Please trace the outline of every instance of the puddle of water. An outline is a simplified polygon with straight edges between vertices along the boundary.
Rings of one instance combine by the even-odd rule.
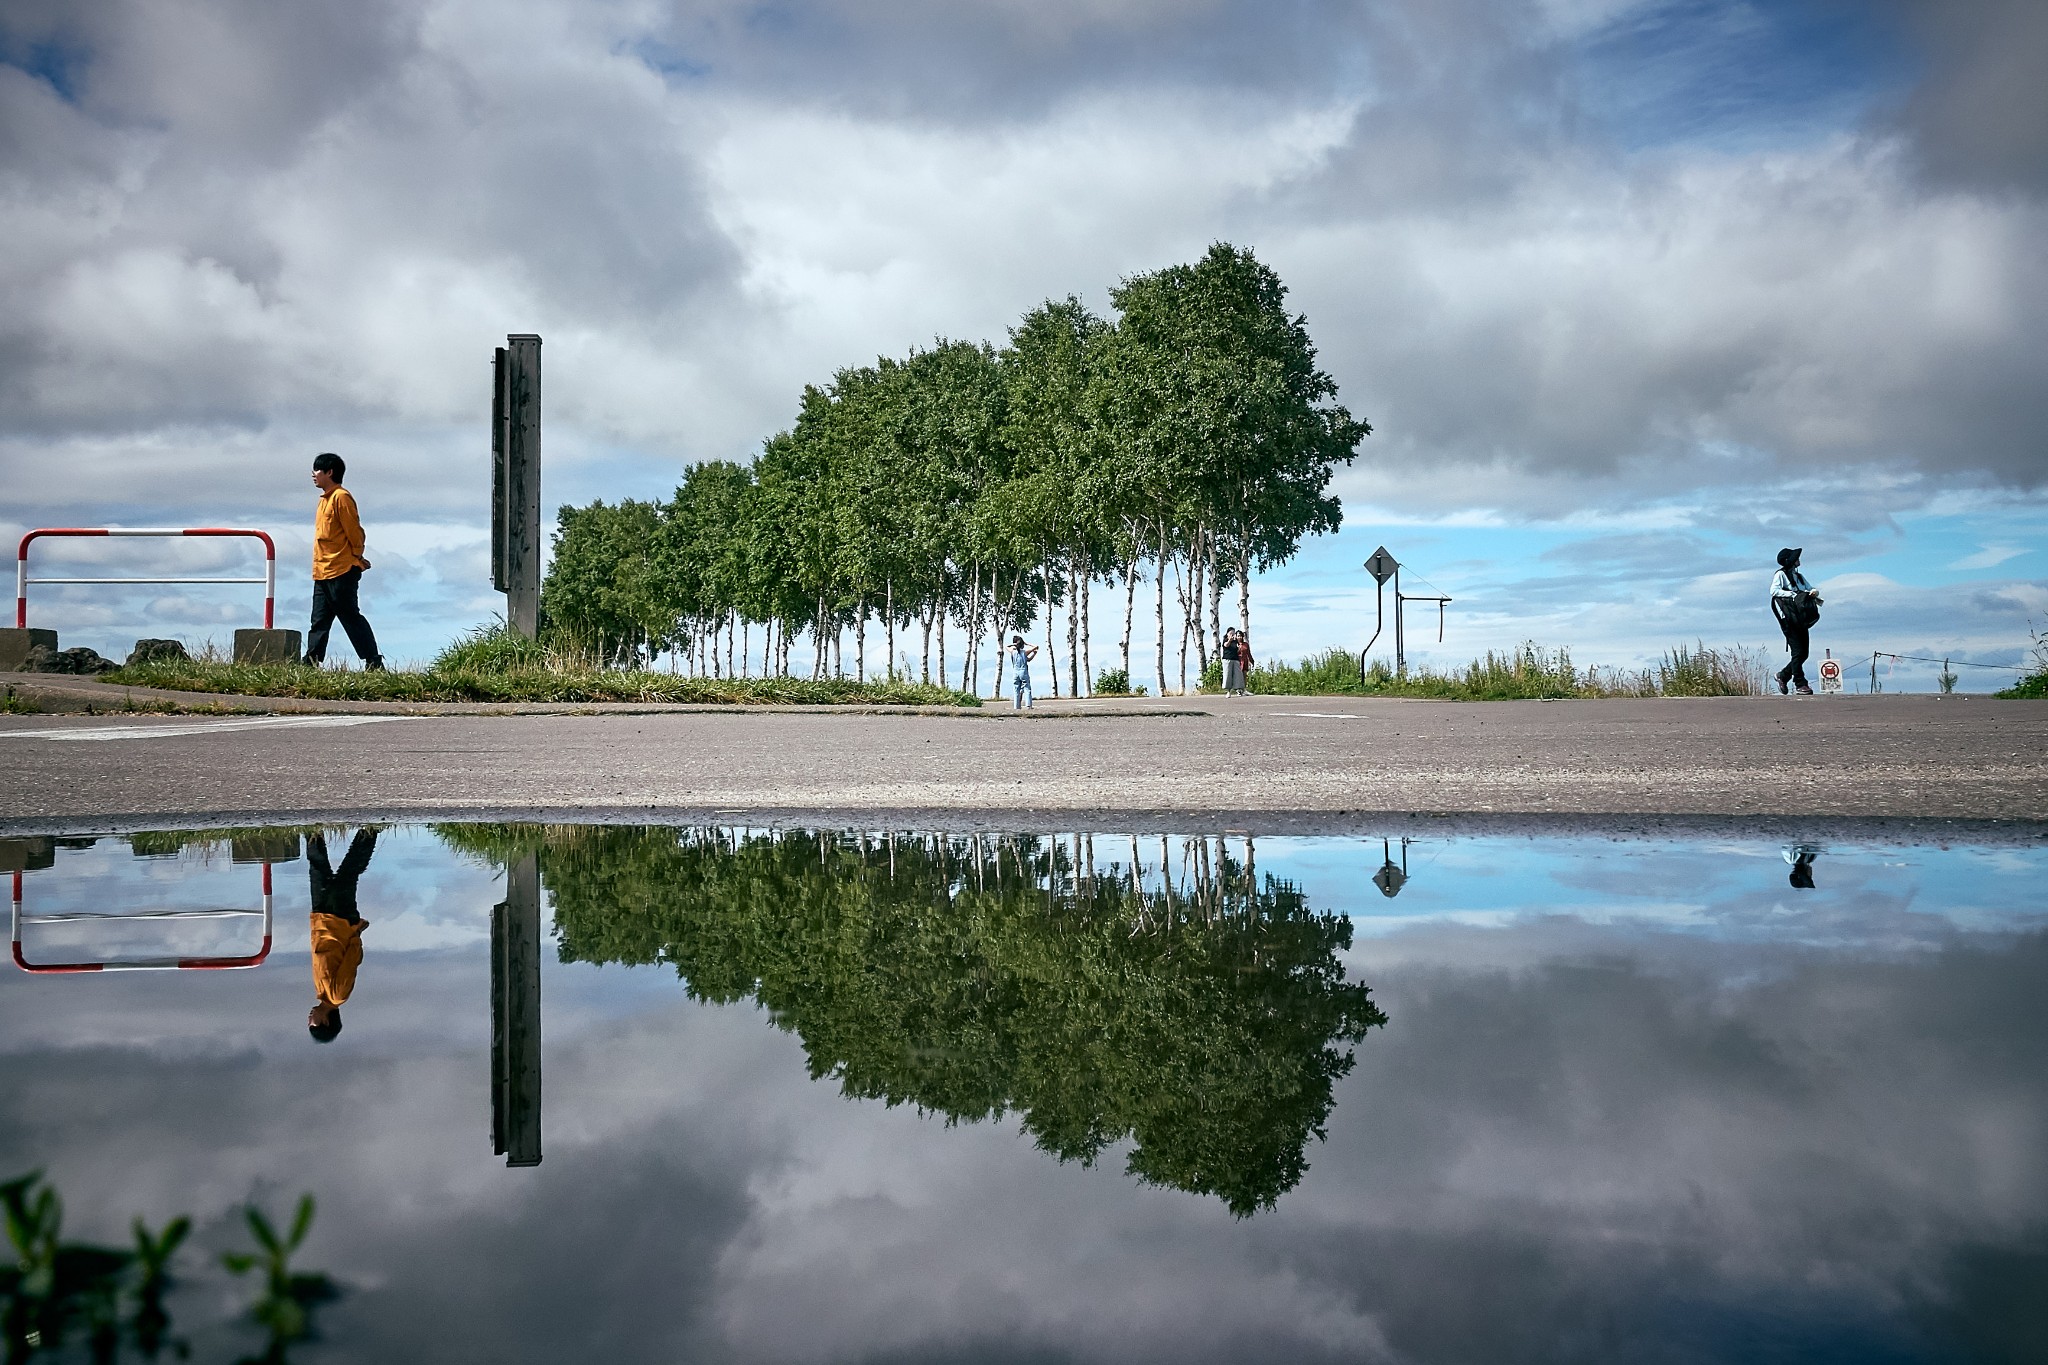
[[[17,963],[102,970],[0,973],[0,1176],[41,1168],[65,1200],[64,1236],[126,1244],[130,1219],[194,1218],[167,1307],[197,1360],[230,1360],[262,1340],[233,1317],[253,1291],[218,1268],[252,1200],[280,1215],[303,1190],[319,1201],[300,1259],[341,1286],[291,1360],[1877,1360],[2030,1359],[2048,1328],[2047,850],[1477,837],[1426,841],[817,833],[715,828],[455,825],[0,841],[0,870],[14,870]]]

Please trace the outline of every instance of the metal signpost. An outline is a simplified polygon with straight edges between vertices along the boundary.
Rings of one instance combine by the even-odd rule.
[[[541,462],[541,337],[533,334],[509,334],[506,347],[495,350],[492,437],[492,585],[507,596],[506,625],[528,638],[537,637],[540,588],[541,534],[540,468]]]
[[[508,1167],[534,1166],[541,1163],[541,1027],[540,994],[541,894],[537,855],[528,851],[506,865],[506,900],[493,907],[491,926],[492,1128],[494,1154],[505,1155]]]
[[[1406,851],[1411,839],[1403,837],[1401,841],[1401,859],[1398,867],[1392,858],[1391,841],[1383,839],[1383,865],[1370,879],[1385,897],[1391,899],[1398,895],[1408,879],[1406,864]]]
[[[1406,677],[1404,604],[1408,601],[1436,602],[1439,606],[1439,643],[1443,641],[1445,608],[1452,598],[1446,595],[1434,594],[1404,594],[1400,585],[1401,565],[1382,544],[1363,566],[1376,578],[1376,626],[1374,634],[1359,656],[1360,679],[1363,684],[1367,670],[1367,656],[1384,629],[1384,592],[1386,583],[1391,579],[1394,585],[1396,675]]]

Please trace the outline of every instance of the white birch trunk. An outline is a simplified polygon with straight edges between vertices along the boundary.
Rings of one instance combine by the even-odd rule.
[[[978,695],[978,679],[974,678],[978,650],[982,579],[980,564],[977,559],[974,566],[966,617],[963,623],[963,669],[960,690],[971,695]]]
[[[1208,585],[1208,659],[1221,659],[1223,655],[1223,631],[1221,609],[1223,602],[1223,581],[1217,577],[1217,537],[1211,531],[1208,540],[1208,566],[1204,572],[1204,580]],[[1201,667],[1209,667],[1205,660]]]
[[[1087,695],[1093,695],[1095,676],[1092,667],[1090,628],[1090,588],[1092,573],[1083,575],[1081,583],[1082,663],[1082,672]]]
[[[1133,553],[1124,566],[1124,573],[1126,581],[1126,601],[1120,651],[1121,663],[1126,682],[1126,688],[1130,687],[1131,646],[1134,618],[1135,590],[1139,560],[1134,548]]]
[[[1067,588],[1067,661],[1069,673],[1069,694],[1077,697],[1081,694],[1078,653],[1078,589],[1076,569],[1070,561],[1066,574]]]
[[[920,609],[920,623],[922,628],[921,677],[923,683],[929,684],[931,680],[932,650],[932,640],[934,619],[939,612],[936,603],[928,603]]]
[[[1054,580],[1050,560],[1045,558],[1042,562],[1042,578],[1045,595],[1045,623],[1046,651],[1053,694],[1055,700],[1060,696],[1059,683],[1058,651],[1056,645],[1055,626]]]
[[[1166,667],[1166,640],[1164,612],[1167,547],[1167,528],[1162,518],[1158,532],[1157,576],[1155,588],[1155,609],[1157,632],[1157,676],[1158,692],[1161,697],[1168,695]]]
[[[1238,560],[1239,629],[1249,640],[1249,580],[1251,560],[1251,549],[1248,542],[1240,550]]]

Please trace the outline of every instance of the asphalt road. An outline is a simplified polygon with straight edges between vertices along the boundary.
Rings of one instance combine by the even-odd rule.
[[[1788,820],[2001,821],[2048,826],[2048,703],[1909,696],[1466,704],[1263,696],[1189,699],[1185,708],[1102,703],[1017,717],[1003,710],[944,715],[764,711],[520,715],[192,717],[0,716],[0,832],[19,833],[276,819],[527,815],[790,820],[1022,824],[1042,813],[1078,827],[1147,823],[1329,829],[1385,814],[1625,821],[1659,816],[1778,823]]]

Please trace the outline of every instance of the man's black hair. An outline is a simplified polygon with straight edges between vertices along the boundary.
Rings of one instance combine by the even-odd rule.
[[[334,1040],[342,1030],[342,1022],[339,1011],[335,1010],[325,1021],[317,1025],[309,1025],[309,1033],[313,1040],[319,1043],[328,1043]]]
[[[316,455],[312,464],[312,470],[328,472],[337,484],[342,483],[345,475],[345,461],[336,453],[327,452]]]

